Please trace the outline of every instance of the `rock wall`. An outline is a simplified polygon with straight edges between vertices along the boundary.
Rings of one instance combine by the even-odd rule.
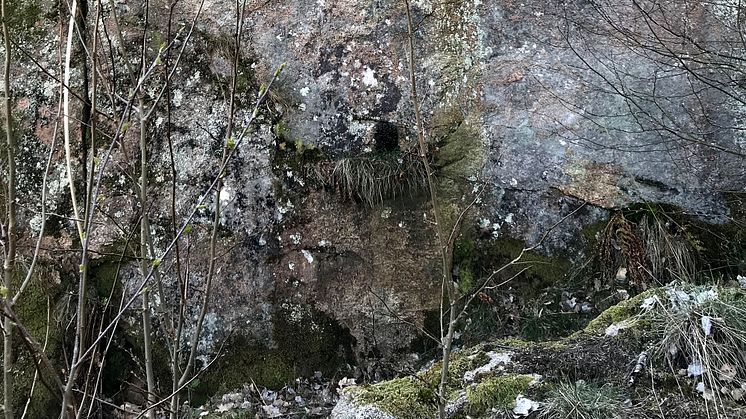
[[[202,351],[210,354],[229,332],[250,336],[276,349],[277,322],[334,323],[349,334],[339,344],[359,361],[370,357],[394,360],[411,350],[418,328],[439,305],[438,259],[430,206],[421,190],[369,206],[350,198],[319,179],[317,168],[345,158],[414,150],[416,132],[408,69],[406,15],[403,2],[330,0],[247,2],[237,80],[238,127],[247,120],[259,84],[267,81],[280,63],[288,64],[261,112],[260,120],[229,166],[221,194],[220,264]],[[639,202],[669,203],[718,223],[727,220],[730,213],[718,191],[744,191],[743,107],[723,92],[709,88],[662,102],[677,92],[692,92],[691,80],[608,35],[586,29],[603,27],[591,2],[485,0],[442,2],[413,1],[416,80],[444,199],[457,203],[472,200],[472,186],[487,185],[465,226],[489,241],[508,237],[533,244],[556,222],[586,201],[587,207],[553,231],[542,251],[580,257],[577,239],[582,228],[606,218],[609,211]],[[170,15],[174,33],[183,41],[192,19],[202,10],[169,92],[170,118],[162,101],[148,127],[152,205],[149,209],[156,249],[162,252],[172,236],[172,206],[180,223],[217,172],[227,126],[232,34],[236,20],[233,2],[182,0],[172,10],[161,0],[151,1],[145,43],[152,60],[165,39]],[[45,155],[52,141],[58,96],[59,23],[67,20],[54,5],[26,0],[31,28],[14,36],[26,52],[16,56],[12,85],[23,150],[19,158],[25,237],[38,230],[38,193]],[[115,149],[102,183],[99,222],[89,234],[94,239],[95,263],[112,264],[111,254],[122,253],[138,218],[137,190],[139,126],[135,119]],[[129,86],[125,63],[136,64],[144,30],[145,14],[141,3],[115,2],[118,24],[108,2],[102,10],[100,128],[110,135]],[[72,250],[77,246],[59,137],[49,180],[49,248]],[[206,246],[212,214],[210,199],[193,222],[194,231],[180,249],[191,267],[186,281],[198,296],[206,274]],[[660,89],[635,108],[606,82],[610,74],[622,75],[633,93]],[[72,90],[85,97],[86,63],[81,57],[73,60]],[[72,283],[78,264],[50,253],[45,257]],[[74,172],[81,191],[85,177],[86,154],[76,142]],[[126,294],[139,279],[133,260],[120,274]],[[163,84],[165,70],[159,68],[145,88],[152,101]],[[701,6],[702,19],[717,25],[715,12]],[[165,276],[169,295],[176,293],[178,278]],[[655,122],[670,117],[676,131]],[[314,320],[291,313],[321,312]],[[90,2],[87,31],[94,26]],[[78,101],[72,112],[80,116],[84,108]],[[104,152],[108,136],[102,135],[99,151]]]

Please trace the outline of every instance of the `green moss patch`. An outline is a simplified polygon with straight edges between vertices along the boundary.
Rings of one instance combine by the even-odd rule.
[[[286,303],[278,305],[274,315],[273,328],[274,346],[270,347],[251,340],[244,336],[236,336],[224,345],[224,352],[216,364],[201,377],[194,394],[193,403],[198,406],[215,394],[227,392],[253,381],[257,385],[275,389],[279,389],[298,377],[310,376],[316,371],[320,371],[326,376],[333,376],[342,365],[353,362],[351,349],[352,339],[348,331],[337,324],[334,320],[308,306]]]
[[[417,419],[433,417],[437,414],[437,400],[434,387],[415,377],[410,376],[391,380],[372,385],[367,385],[351,388],[345,393],[356,402],[362,405],[374,405],[398,418],[405,419]]]
[[[462,353],[455,353],[449,368],[447,399],[453,401],[465,394],[468,403],[464,414],[478,416],[493,408],[508,409],[512,407],[518,394],[524,393],[535,380],[534,376],[527,374],[502,374],[490,373],[479,376],[477,383],[465,383],[462,378],[466,372],[484,365],[489,360],[485,348],[472,348]],[[434,417],[437,413],[437,390],[440,378],[441,365],[440,361],[427,370],[414,376],[403,377],[371,385],[364,385],[347,389],[345,394],[358,404],[375,406],[397,418],[409,419]]]
[[[469,403],[468,412],[471,415],[478,416],[493,408],[504,409],[509,409],[513,407],[517,396],[525,392],[535,379],[533,376],[521,374],[510,374],[506,375],[495,375],[484,379],[478,383],[466,389],[466,396]]]
[[[63,330],[61,325],[57,322],[54,313],[49,312],[55,310],[55,303],[60,296],[61,289],[55,281],[47,281],[46,279],[55,277],[57,273],[47,270],[46,266],[38,265],[36,272],[30,284],[14,308],[23,325],[32,337],[42,346],[47,338],[46,354],[53,363],[60,358],[63,341]],[[15,359],[13,367],[14,385],[13,401],[16,412],[20,412],[28,399],[36,370],[35,360],[28,351],[19,333],[15,330],[13,341]],[[58,413],[59,403],[56,398],[41,382],[37,382],[34,395],[29,406],[29,416],[34,417],[49,417]],[[44,379],[48,384],[53,382],[49,371],[44,370]],[[22,278],[19,276],[13,289],[17,290]]]
[[[468,350],[452,353],[449,360],[448,377],[448,386],[452,388],[461,388],[463,384],[462,381],[465,373],[487,363],[490,360],[485,351],[478,347],[475,347]],[[438,361],[431,367],[418,375],[420,379],[432,387],[436,388],[441,379],[442,361]]]
[[[440,380],[442,368],[442,362],[438,361],[431,367],[415,376],[403,377],[371,385],[364,385],[348,389],[346,394],[356,402],[363,405],[373,405],[399,418],[421,418],[434,417],[437,412],[437,391]],[[481,348],[476,347],[468,350],[453,353],[449,361],[448,376],[448,391],[449,399],[455,399],[464,387],[463,377],[466,372],[479,367],[488,362],[489,358]]]
[[[607,309],[594,319],[585,327],[584,332],[590,334],[597,334],[603,332],[609,325],[631,319],[641,311],[641,305],[645,299],[654,296],[664,294],[660,289],[650,289],[631,298],[623,301]]]

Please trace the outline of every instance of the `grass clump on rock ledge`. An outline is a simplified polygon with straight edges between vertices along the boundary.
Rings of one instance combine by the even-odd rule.
[[[574,383],[563,382],[558,385],[547,394],[540,418],[545,419],[608,419],[619,417],[622,407],[624,396],[618,389],[608,385],[600,386],[580,380]]]
[[[325,183],[337,190],[344,198],[359,202],[371,207],[378,205],[389,199],[407,196],[414,196],[426,190],[427,184],[427,171],[419,156],[413,153],[397,151],[390,151],[369,153],[354,157],[343,158],[335,162],[330,172],[326,177]]]

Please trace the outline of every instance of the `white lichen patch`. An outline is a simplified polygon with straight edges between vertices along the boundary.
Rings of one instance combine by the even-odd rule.
[[[288,302],[284,302],[281,306],[286,311],[287,315],[287,320],[292,323],[300,323],[303,321],[307,314],[304,309],[300,305],[294,304]]]
[[[529,416],[533,412],[537,410],[541,407],[540,403],[527,398],[521,394],[516,396],[515,406],[513,409],[513,413],[515,417],[524,417]]]
[[[30,219],[29,224],[30,227],[33,232],[38,232],[41,230],[42,224],[42,219],[41,214],[36,214]]]
[[[359,121],[353,119],[352,114],[348,118],[348,130],[350,134],[358,138],[365,137],[372,125],[367,123],[363,123]]]
[[[727,24],[731,24],[735,22],[740,15],[742,6],[740,0],[721,0],[719,1],[709,2],[709,6],[711,7],[713,14],[722,20]]]
[[[376,71],[372,69],[367,66],[366,66],[364,72],[363,70],[363,75],[362,82],[368,87],[377,87],[379,83],[375,76]]]
[[[226,206],[231,202],[232,196],[232,189],[229,187],[225,187],[220,190],[219,197],[221,206]]]
[[[609,337],[613,337],[617,335],[622,330],[627,329],[633,326],[633,322],[629,320],[624,320],[624,321],[617,323],[612,324],[608,326],[605,330],[605,336]]]
[[[200,70],[196,70],[193,75],[187,79],[186,84],[187,87],[190,87],[194,85],[198,85],[199,82],[201,78]]]
[[[198,343],[197,358],[202,362],[206,364],[211,360],[211,354],[214,352],[216,333],[221,327],[219,316],[214,312],[210,312],[205,315],[203,324],[202,333]],[[194,328],[190,328],[185,331],[185,342],[190,342],[195,331]],[[192,319],[197,320],[197,315],[195,314]]]
[[[277,214],[276,219],[281,222],[284,217],[284,215],[288,213],[294,209],[294,206],[290,200],[287,200],[285,205],[279,205],[277,208]]]
[[[490,358],[488,363],[473,370],[466,372],[463,378],[465,382],[472,382],[481,375],[491,372],[497,368],[500,369],[511,362],[511,357],[512,353],[508,352],[501,352],[499,353],[491,351],[486,354]]]
[[[68,189],[69,181],[67,175],[66,167],[64,163],[56,165],[47,183],[48,190],[47,211],[55,211],[57,208],[57,201],[64,195],[68,193]]]
[[[176,89],[173,94],[172,101],[173,105],[177,108],[181,106],[183,101],[183,91]]]

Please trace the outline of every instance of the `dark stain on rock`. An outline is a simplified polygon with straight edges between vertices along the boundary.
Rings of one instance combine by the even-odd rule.
[[[373,137],[375,141],[375,151],[394,151],[399,150],[399,137],[397,125],[387,121],[380,121],[375,124],[374,129]]]
[[[314,72],[314,76],[318,78],[326,73],[333,72],[333,82],[337,82],[340,77],[339,72],[337,71],[340,66],[345,53],[345,48],[344,44],[338,44],[334,46],[323,47],[320,53],[319,63],[317,68]]]
[[[386,76],[382,82],[384,86],[383,98],[379,101],[373,111],[373,115],[381,115],[393,112],[395,112],[401,99],[401,90]]]
[[[670,194],[677,195],[681,193],[677,188],[669,186],[662,182],[656,180],[643,177],[639,176],[635,176],[635,180],[638,184],[649,187],[659,190],[665,194]]]

